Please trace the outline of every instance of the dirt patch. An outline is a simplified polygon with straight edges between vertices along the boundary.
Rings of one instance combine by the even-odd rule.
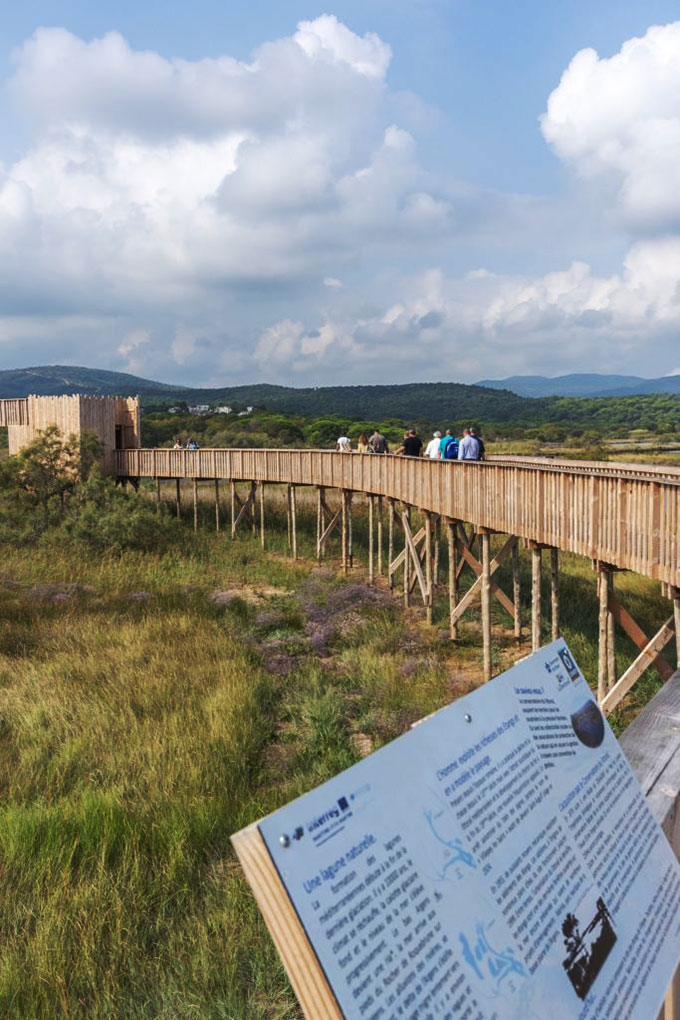
[[[284,596],[292,594],[288,590],[265,585],[254,586],[232,587],[228,589],[214,591],[209,597],[211,601],[220,606],[227,606],[235,599],[239,599],[247,603],[256,605],[273,596]]]

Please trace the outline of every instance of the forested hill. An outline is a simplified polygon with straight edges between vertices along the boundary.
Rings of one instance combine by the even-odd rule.
[[[16,397],[31,394],[58,394],[79,393],[141,395],[145,403],[151,401],[201,403],[226,403],[238,407],[249,406],[315,417],[331,413],[363,418],[440,419],[480,416],[500,422],[516,421],[527,416],[527,400],[507,391],[455,383],[418,383],[402,385],[296,388],[264,384],[259,384],[222,388],[181,388],[123,373],[69,366],[44,366],[0,372],[0,397]]]
[[[122,373],[67,366],[45,366],[0,372],[0,397],[13,397],[31,394],[56,394],[77,393],[141,395],[144,408],[157,410],[174,405],[208,404],[212,407],[228,403],[236,412],[247,407],[309,418],[336,416],[367,422],[459,423],[470,421],[512,426],[551,423],[568,426],[576,425],[605,430],[640,427],[651,429],[680,430],[680,394],[656,394],[599,398],[567,397],[525,397],[506,390],[449,382],[391,385],[296,388],[264,384],[219,388],[182,388]]]
[[[447,420],[451,418],[484,417],[501,423],[519,420],[527,416],[527,404],[538,404],[504,390],[492,390],[477,386],[454,383],[415,383],[399,385],[347,386],[308,388],[292,388],[261,384],[221,390],[191,390],[193,399],[213,402],[218,397],[235,406],[250,405],[288,413],[317,417],[329,414],[336,414],[365,419],[385,420],[389,418]]]

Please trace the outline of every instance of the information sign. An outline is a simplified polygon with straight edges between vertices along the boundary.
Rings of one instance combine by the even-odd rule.
[[[256,875],[238,835],[233,840],[256,893],[270,864],[269,896],[282,896],[305,945],[289,968],[318,968],[319,1003],[330,999],[338,1010],[302,1002],[309,1017],[340,1016],[353,1020],[580,1020],[650,1020],[657,1015],[680,956],[680,868],[589,688],[563,640],[559,639],[481,688],[430,717],[407,734],[257,824],[264,863]]]

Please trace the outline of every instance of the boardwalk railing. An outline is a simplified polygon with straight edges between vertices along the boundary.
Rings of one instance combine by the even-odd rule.
[[[141,449],[116,451],[118,477],[222,479],[330,487],[392,498],[452,520],[474,522],[475,526],[588,557],[618,569],[630,570],[680,589],[680,470],[663,467],[496,457],[483,463],[447,462],[379,455],[349,455],[317,450],[254,450],[208,449],[199,450]]]

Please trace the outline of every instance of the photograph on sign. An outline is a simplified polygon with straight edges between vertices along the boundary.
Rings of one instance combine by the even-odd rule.
[[[680,956],[680,868],[628,764],[564,641],[558,640],[468,696],[436,713],[399,739],[258,823],[259,833],[311,948],[313,965],[321,970],[342,1015],[350,1020],[459,1020],[517,1020],[615,1017],[648,1020],[658,1012]]]

